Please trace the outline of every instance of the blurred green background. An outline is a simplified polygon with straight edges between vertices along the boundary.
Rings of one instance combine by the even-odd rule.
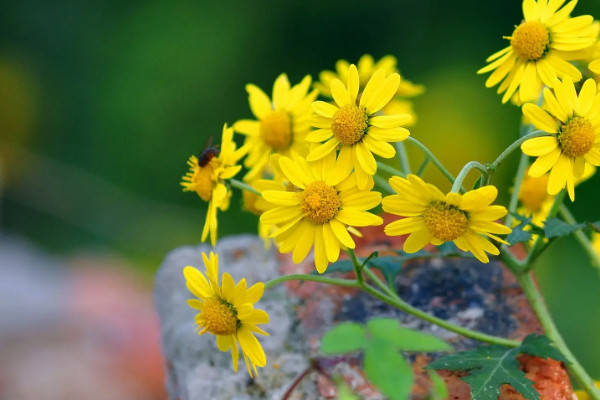
[[[494,90],[484,88],[485,77],[475,75],[487,56],[507,45],[502,35],[509,35],[522,18],[520,1],[445,0],[256,2],[128,1],[107,0],[90,2],[33,0],[0,4],[0,165],[4,184],[0,223],[3,231],[24,235],[51,253],[68,254],[81,249],[114,253],[130,260],[149,276],[169,249],[199,241],[206,207],[195,194],[182,193],[178,182],[186,170],[186,158],[200,151],[209,136],[219,137],[223,123],[251,117],[244,85],[250,81],[270,92],[275,76],[286,71],[294,84],[307,73],[315,77],[323,69],[331,69],[340,57],[355,63],[362,54],[397,56],[402,75],[427,87],[426,94],[414,100],[419,122],[410,132],[428,146],[456,174],[467,160],[491,161],[518,136],[520,109],[511,105],[502,105]],[[568,239],[557,242],[548,256],[540,260],[540,281],[559,323],[579,356],[600,380],[600,280],[577,245]],[[256,231],[256,217],[242,211],[238,192],[228,213],[220,215],[219,236]],[[600,220],[598,176],[579,186],[574,214],[581,220]],[[503,165],[493,180],[501,191],[500,202],[506,204],[517,155]],[[600,17],[600,3],[596,0],[581,0],[573,15],[590,14]],[[450,186],[430,169],[428,177],[447,190]],[[408,146],[417,167],[422,157]]]

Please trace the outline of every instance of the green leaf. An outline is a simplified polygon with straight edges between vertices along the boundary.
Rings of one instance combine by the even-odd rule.
[[[339,324],[325,334],[321,343],[321,352],[326,355],[340,354],[354,352],[363,349],[366,342],[366,338],[363,326],[357,323],[345,322]]]
[[[344,259],[331,264],[327,267],[325,274],[336,272],[346,273],[354,271],[354,267],[352,261],[347,259]],[[316,270],[312,270],[310,274],[320,275]]]
[[[569,234],[573,232],[586,226],[586,224],[582,223],[574,225],[569,224],[557,218],[552,218],[545,221],[544,226],[544,233],[547,238],[551,238],[564,236]]]
[[[401,354],[395,349],[393,344],[382,339],[374,338],[368,342],[364,352],[364,368],[367,376],[372,383],[384,394],[391,400],[408,400],[413,383],[413,374],[412,369]]]
[[[343,380],[341,378],[337,384],[338,394],[338,400],[359,400],[359,397],[355,394],[352,391]]]
[[[442,340],[434,336],[409,329],[400,326],[398,320],[391,318],[375,318],[368,321],[366,327],[369,334],[374,338],[384,340],[395,345],[397,349],[404,351],[422,352],[447,351],[453,348]]]
[[[550,358],[570,364],[570,361],[556,348],[555,348],[553,343],[547,336],[543,335],[530,334],[524,339],[520,348],[520,352],[534,356],[544,358]]]
[[[447,387],[445,381],[433,370],[429,370],[428,372],[432,382],[432,386],[430,394],[430,398],[433,400],[443,400],[447,399],[449,395]]]
[[[533,386],[533,382],[526,378],[525,374],[520,368],[517,356],[522,353],[545,358],[551,357],[561,361],[565,360],[562,354],[555,348],[547,337],[543,336],[529,335],[519,347],[510,349],[500,346],[494,346],[480,347],[474,350],[453,354],[443,357],[429,364],[428,368],[468,372],[467,376],[460,378],[468,383],[471,389],[472,400],[497,400],[500,390],[500,386],[507,383],[529,400],[539,400],[539,394]]]
[[[402,257],[386,256],[384,257],[374,258],[369,261],[369,264],[374,268],[379,269],[382,273],[386,281],[389,285],[393,285],[396,277],[400,271],[402,267],[404,260]]]
[[[506,237],[506,239],[509,243],[511,246],[521,242],[526,242],[530,240],[532,236],[530,232],[526,231],[522,228],[523,224],[522,224],[512,229],[514,230]]]

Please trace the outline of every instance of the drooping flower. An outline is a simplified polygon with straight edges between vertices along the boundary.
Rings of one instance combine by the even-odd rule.
[[[544,102],[543,109],[536,105],[530,103],[524,105],[522,109],[524,114],[535,127],[552,135],[540,137],[527,140],[520,147],[526,155],[538,157],[529,170],[529,175],[535,177],[541,176],[551,169],[547,187],[548,194],[555,195],[562,189],[566,187],[572,202],[575,197],[574,189],[576,181],[583,176],[586,164],[600,166],[600,94],[593,79],[588,79],[584,83],[578,97],[573,83],[568,80],[557,84],[554,89],[554,94],[548,89],[544,89]]]
[[[412,120],[406,123],[408,126],[412,125],[417,119],[412,107],[412,103],[409,99],[422,94],[425,90],[423,85],[415,84],[401,76],[400,84],[393,99],[381,110],[386,115],[405,113],[412,115]],[[384,69],[387,75],[395,73],[401,74],[397,67],[397,58],[391,55],[386,55],[376,62],[371,55],[366,54],[361,57],[356,65],[359,77],[359,91],[363,90],[370,79],[377,70]],[[322,96],[332,98],[331,88],[331,83],[334,79],[338,79],[343,82],[347,82],[351,63],[345,60],[338,60],[335,65],[336,71],[324,70],[319,74],[320,82],[315,82],[314,86]]]
[[[385,197],[382,204],[385,212],[406,217],[388,224],[385,228],[385,233],[391,237],[410,233],[404,244],[404,251],[408,253],[417,252],[429,243],[436,245],[451,241],[461,250],[470,252],[483,263],[490,262],[487,253],[498,256],[499,250],[486,237],[505,243],[507,243],[495,235],[511,233],[511,229],[494,221],[507,215],[506,207],[491,204],[497,198],[497,189],[493,186],[486,186],[468,192],[463,195],[456,193],[443,193],[435,186],[424,182],[420,177],[410,174],[406,179],[394,176],[388,182],[398,194]]]
[[[516,27],[511,36],[505,38],[510,40],[509,46],[488,57],[488,65],[477,72],[481,74],[493,71],[486,82],[486,87],[492,87],[501,82],[497,93],[505,93],[501,102],[506,103],[516,92],[518,99],[517,104],[537,99],[543,86],[554,87],[558,78],[579,81],[582,77],[581,72],[566,60],[572,60],[576,52],[593,45],[596,39],[596,30],[592,25],[594,17],[587,15],[571,18],[570,15],[578,0],[572,0],[561,8],[566,0],[523,0],[524,21]]]
[[[370,79],[359,97],[359,76],[356,66],[350,65],[346,84],[335,78],[331,83],[331,92],[336,105],[317,100],[313,105],[313,109],[319,115],[312,119],[312,125],[318,129],[307,135],[306,140],[313,143],[326,142],[311,150],[307,158],[308,162],[318,160],[340,148],[339,163],[350,172],[354,167],[359,189],[366,188],[370,176],[376,174],[377,166],[373,153],[385,158],[391,158],[397,153],[389,142],[403,141],[410,135],[409,131],[402,127],[412,118],[407,114],[385,115],[376,115],[392,98],[396,92],[400,82],[400,77],[397,73],[387,75],[384,69],[377,70]]]
[[[291,87],[286,74],[281,74],[274,82],[272,101],[260,88],[252,84],[247,84],[246,89],[249,95],[249,103],[256,120],[241,120],[236,122],[233,127],[236,132],[246,135],[245,144],[250,147],[249,154],[245,161],[245,166],[250,169],[244,179],[250,181],[259,178],[268,165],[271,154],[276,153],[293,157],[299,155],[305,156],[308,150],[305,140],[305,136],[310,130],[309,119],[312,113],[311,104],[317,96],[317,90],[309,92],[311,81],[310,76],[306,76],[299,84]]]
[[[248,147],[244,146],[238,149],[233,139],[233,129],[224,124],[220,147],[210,147],[204,150],[198,157],[192,155],[188,161],[190,169],[182,178],[183,191],[195,191],[201,199],[208,203],[207,214],[202,234],[201,240],[205,241],[209,233],[212,245],[216,245],[218,224],[217,217],[217,209],[224,211],[228,210],[231,193],[224,182],[236,175],[241,170],[241,165],[237,165],[240,159],[246,154]]]
[[[300,156],[293,159],[283,156],[279,161],[279,166],[290,184],[279,190],[266,190],[261,193],[264,199],[277,206],[261,214],[261,223],[277,226],[273,236],[279,247],[280,252],[285,253],[293,251],[293,262],[298,263],[305,259],[310,250],[314,247],[316,269],[320,274],[325,271],[329,263],[337,261],[341,247],[354,248],[355,244],[348,231],[352,227],[374,226],[382,224],[383,219],[366,211],[377,206],[381,201],[381,193],[369,191],[374,187],[372,179],[365,189],[358,189],[355,174],[351,174],[333,152],[310,164]]]
[[[200,335],[208,332],[216,336],[218,349],[224,352],[231,350],[234,369],[237,373],[240,347],[251,378],[257,372],[257,367],[264,367],[266,363],[266,357],[261,345],[254,334],[269,335],[257,325],[269,323],[269,316],[265,311],[254,308],[254,304],[262,297],[265,286],[261,281],[248,288],[245,278],[236,284],[229,273],[224,273],[219,284],[218,256],[212,252],[207,256],[204,252],[202,255],[206,270],[206,276],[196,268],[188,266],[183,270],[188,290],[199,299],[188,299],[188,306],[200,311],[195,318]]]

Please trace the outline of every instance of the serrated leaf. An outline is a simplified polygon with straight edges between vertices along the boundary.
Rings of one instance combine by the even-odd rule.
[[[517,220],[522,223],[527,225],[531,223],[533,218],[531,214],[529,216],[525,216],[520,214],[516,212],[510,212],[510,215]]]
[[[373,268],[379,269],[382,273],[385,279],[388,284],[393,285],[396,277],[402,268],[404,260],[402,257],[385,256],[385,257],[374,258],[369,261],[369,265]]]
[[[551,238],[564,236],[584,227],[585,227],[585,223],[578,224],[574,225],[569,224],[557,218],[552,218],[545,221],[544,226],[544,233],[546,238]]]
[[[521,353],[523,353],[542,358],[550,358],[570,364],[569,360],[556,348],[551,340],[547,336],[543,335],[529,334],[523,341],[519,348]]]
[[[518,225],[520,226],[513,228],[512,232],[506,237],[506,239],[509,243],[511,246],[521,242],[526,242],[530,240],[532,236],[531,233],[522,229],[522,225]]]
[[[433,370],[428,370],[429,375],[432,382],[432,385],[430,395],[431,400],[444,400],[448,398],[448,390],[445,381]]]
[[[509,384],[528,400],[539,400],[539,394],[530,380],[526,378],[525,374],[520,368],[517,356],[522,353],[545,358],[549,357],[561,361],[565,361],[564,356],[555,348],[547,337],[543,336],[529,335],[519,347],[510,349],[500,346],[492,346],[480,347],[474,350],[453,354],[443,357],[429,364],[428,368],[468,372],[467,376],[460,378],[471,386],[471,396],[473,400],[496,400],[500,392],[500,385]]]
[[[363,349],[366,343],[366,338],[363,326],[359,324],[350,322],[345,322],[337,325],[325,334],[321,343],[321,352],[326,355],[340,354],[354,352]]]
[[[369,380],[385,395],[391,400],[408,400],[413,383],[413,374],[412,369],[401,354],[394,348],[393,344],[381,339],[374,338],[368,342],[365,349],[364,356],[364,369]]]
[[[366,327],[368,333],[371,337],[383,340],[393,344],[398,349],[404,351],[424,352],[443,351],[447,351],[453,348],[442,340],[434,336],[409,329],[400,326],[398,320],[391,318],[373,318],[368,321]]]

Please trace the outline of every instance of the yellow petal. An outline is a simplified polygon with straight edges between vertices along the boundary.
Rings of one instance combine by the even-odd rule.
[[[545,155],[538,157],[534,163],[530,166],[529,171],[529,176],[535,177],[539,177],[543,175],[554,166],[561,154],[561,150],[557,147],[556,149],[549,153]]]
[[[335,151],[339,143],[339,141],[334,137],[315,148],[310,152],[306,158],[309,162],[318,160],[322,158]]]
[[[349,68],[348,72],[347,83],[347,88],[351,103],[354,104],[356,103],[356,99],[358,95],[359,87],[360,84],[358,71],[355,65],[353,63]]]
[[[367,174],[372,175],[376,173],[377,169],[377,165],[375,160],[372,154],[364,143],[358,142],[353,146],[355,150],[355,155],[358,162],[360,166]]]
[[[400,77],[398,73],[394,73],[386,78],[381,87],[369,100],[366,104],[367,113],[371,114],[375,113],[380,110],[385,106],[386,106],[396,93],[400,83]]]
[[[338,111],[339,108],[332,104],[321,101],[316,101],[312,103],[312,107],[315,112],[323,117],[332,118],[334,114]]]
[[[380,128],[388,129],[393,128],[397,128],[408,123],[412,120],[412,116],[409,114],[397,114],[395,115],[376,116],[369,119],[370,124],[375,127]]]
[[[334,99],[338,106],[342,107],[346,105],[350,104],[350,97],[346,89],[343,84],[339,79],[334,79],[331,84],[331,92]]]
[[[272,108],[271,103],[267,95],[259,88],[255,85],[251,84],[246,85],[246,89],[249,94],[249,99],[250,107],[253,113],[257,119],[262,119],[272,112]]]
[[[545,111],[538,106],[531,103],[526,103],[522,108],[523,113],[537,128],[549,133],[558,133],[558,125],[556,121]]]
[[[299,204],[301,200],[298,193],[285,191],[275,190],[267,190],[262,193],[262,197],[268,201],[275,204],[285,206],[291,206]]]
[[[579,94],[576,110],[577,114],[582,116],[586,115],[592,106],[596,95],[596,82],[592,79],[587,79],[583,85]]]
[[[240,343],[243,353],[248,356],[252,363],[259,367],[264,367],[266,364],[266,357],[261,345],[252,332],[249,331],[246,327],[242,326],[237,332],[238,339]]]
[[[411,218],[406,218],[395,221],[387,225],[384,230],[386,235],[391,236],[396,236],[410,233],[418,231],[425,229],[424,221],[422,217],[409,217]]]
[[[339,256],[340,250],[340,243],[336,237],[329,223],[325,223],[323,226],[323,239],[326,253],[328,261],[332,263],[337,261]]]
[[[340,243],[349,248],[354,248],[355,244],[347,229],[345,225],[336,219],[333,219],[328,222],[331,228],[336,237],[340,242]]]
[[[351,209],[341,209],[334,218],[347,225],[360,227],[363,226],[376,226],[380,225],[384,222],[380,217],[365,211],[359,211]]]
[[[530,139],[521,144],[521,148],[523,152],[527,155],[532,156],[541,156],[550,153],[558,147],[558,142],[555,136],[546,136],[544,137],[539,137]]]
[[[552,168],[548,182],[547,190],[550,195],[555,195],[559,192],[564,188],[566,184],[567,178],[571,173],[572,169],[572,160],[564,155],[561,155],[556,162],[556,163]]]
[[[366,107],[366,105],[373,95],[377,93],[381,87],[381,86],[385,80],[386,74],[385,70],[379,69],[373,74],[366,85],[364,90],[360,99],[360,107]]]
[[[374,139],[383,141],[388,142],[392,142],[403,141],[409,137],[410,133],[406,128],[399,127],[395,128],[380,128],[372,126],[367,130],[367,136],[370,136]]]
[[[407,253],[414,253],[420,250],[428,244],[434,236],[425,228],[418,231],[412,233],[406,240],[403,246],[403,250]]]

